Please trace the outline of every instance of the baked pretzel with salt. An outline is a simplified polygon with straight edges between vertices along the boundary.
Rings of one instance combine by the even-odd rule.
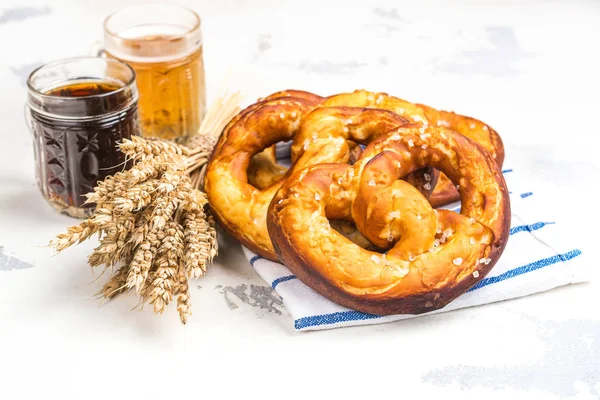
[[[372,141],[353,165],[337,163],[313,165],[297,172],[286,180],[271,202],[267,218],[268,230],[279,258],[299,279],[322,295],[337,303],[355,310],[378,315],[399,314],[417,314],[442,308],[479,281],[490,271],[504,250],[509,235],[510,211],[508,192],[500,169],[475,142],[462,135],[444,127],[410,123]],[[399,179],[428,166],[442,171],[454,185],[458,185],[462,205],[460,214],[451,211],[433,209],[427,199],[413,186]],[[353,219],[361,233],[382,251],[369,251],[353,243],[332,229],[329,220]]]
[[[348,162],[351,158],[351,148],[349,142],[365,145],[391,130],[407,123],[407,119],[387,110],[340,107],[314,108],[310,98],[289,96],[277,98],[266,99],[242,112],[240,116],[226,127],[209,162],[205,179],[205,188],[213,213],[223,228],[253,251],[272,260],[277,260],[266,226],[266,216],[269,204],[275,193],[290,175],[307,166],[325,162]],[[257,155],[263,155],[263,160],[269,160],[273,153],[268,151],[278,142],[294,139],[292,150],[293,165],[283,176],[279,176],[264,188],[256,187],[248,178],[248,168]],[[409,175],[405,178],[428,198],[433,190],[437,176],[434,170],[428,167]],[[262,171],[263,176],[268,177],[269,172]]]
[[[488,125],[473,118],[446,111],[440,111],[425,105],[411,102],[383,93],[376,93],[363,90],[339,94],[328,97],[322,97],[309,92],[294,90],[276,92],[263,100],[275,99],[286,97],[301,97],[309,99],[313,105],[324,108],[344,106],[348,107],[373,108],[391,111],[405,118],[411,122],[420,122],[437,126],[447,127],[477,142],[501,168],[504,158],[504,149],[502,141],[497,132]],[[286,172],[284,168],[277,164],[273,148],[268,150],[252,159],[249,171],[249,180],[260,189],[265,188],[283,176]],[[430,202],[435,208],[459,200],[459,193],[450,180],[442,173],[430,198]],[[352,148],[359,153],[360,149]]]

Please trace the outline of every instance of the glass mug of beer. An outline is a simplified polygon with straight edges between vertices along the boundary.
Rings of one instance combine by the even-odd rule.
[[[199,16],[191,10],[169,5],[141,5],[127,8],[109,16],[104,23],[104,38],[102,51],[107,57],[117,59],[127,63],[135,70],[139,96],[139,108],[142,136],[158,138],[184,142],[187,137],[197,133],[205,111],[206,95],[202,37]]]
[[[52,62],[35,69],[28,78],[28,100],[26,106],[26,118],[33,135],[37,182],[40,190],[47,201],[59,212],[78,218],[90,217],[96,205],[87,203],[85,194],[92,192],[98,181],[125,169],[130,164],[123,153],[119,150],[118,145],[123,140],[139,134],[138,109],[138,93],[136,88],[134,71],[126,64],[114,59],[86,57],[81,57]]]

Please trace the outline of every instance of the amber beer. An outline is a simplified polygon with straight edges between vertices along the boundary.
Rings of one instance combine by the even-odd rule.
[[[139,96],[139,109],[142,132],[144,136],[180,141],[197,132],[204,114],[206,97],[202,40],[200,28],[200,19],[194,12],[177,7],[162,5],[143,5],[125,9],[107,18],[104,26],[105,30],[104,45],[106,55],[126,62],[135,70]]]

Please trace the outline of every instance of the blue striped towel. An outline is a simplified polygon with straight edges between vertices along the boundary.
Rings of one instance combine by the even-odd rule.
[[[568,227],[556,220],[556,206],[552,204],[551,192],[532,190],[532,183],[536,181],[536,177],[516,168],[503,171],[510,193],[512,213],[512,224],[508,244],[499,261],[487,276],[465,293],[442,309],[421,316],[525,296],[549,290],[560,286],[588,280],[588,271],[581,249],[574,245],[576,239],[573,231],[569,231]],[[378,316],[355,311],[338,305],[318,294],[295,277],[284,265],[267,260],[244,248],[245,255],[259,275],[281,296],[292,318],[296,330],[316,330],[358,325],[383,323],[418,317],[413,315]],[[460,203],[445,207],[460,212]]]

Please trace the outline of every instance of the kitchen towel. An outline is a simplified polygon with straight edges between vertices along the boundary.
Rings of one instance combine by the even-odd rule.
[[[588,270],[582,250],[577,244],[577,230],[569,228],[564,222],[568,215],[554,201],[552,185],[539,183],[535,175],[523,168],[514,167],[502,170],[510,193],[512,219],[510,235],[506,249],[495,266],[489,274],[466,292],[442,309],[419,315],[428,315],[525,296],[545,291],[561,286],[588,280]],[[377,316],[356,311],[335,304],[314,291],[299,280],[283,265],[263,258],[243,247],[246,258],[257,272],[281,297],[292,318],[295,330],[316,330],[358,325],[385,323],[420,316],[408,315]],[[456,203],[445,208],[460,212],[460,204]]]

